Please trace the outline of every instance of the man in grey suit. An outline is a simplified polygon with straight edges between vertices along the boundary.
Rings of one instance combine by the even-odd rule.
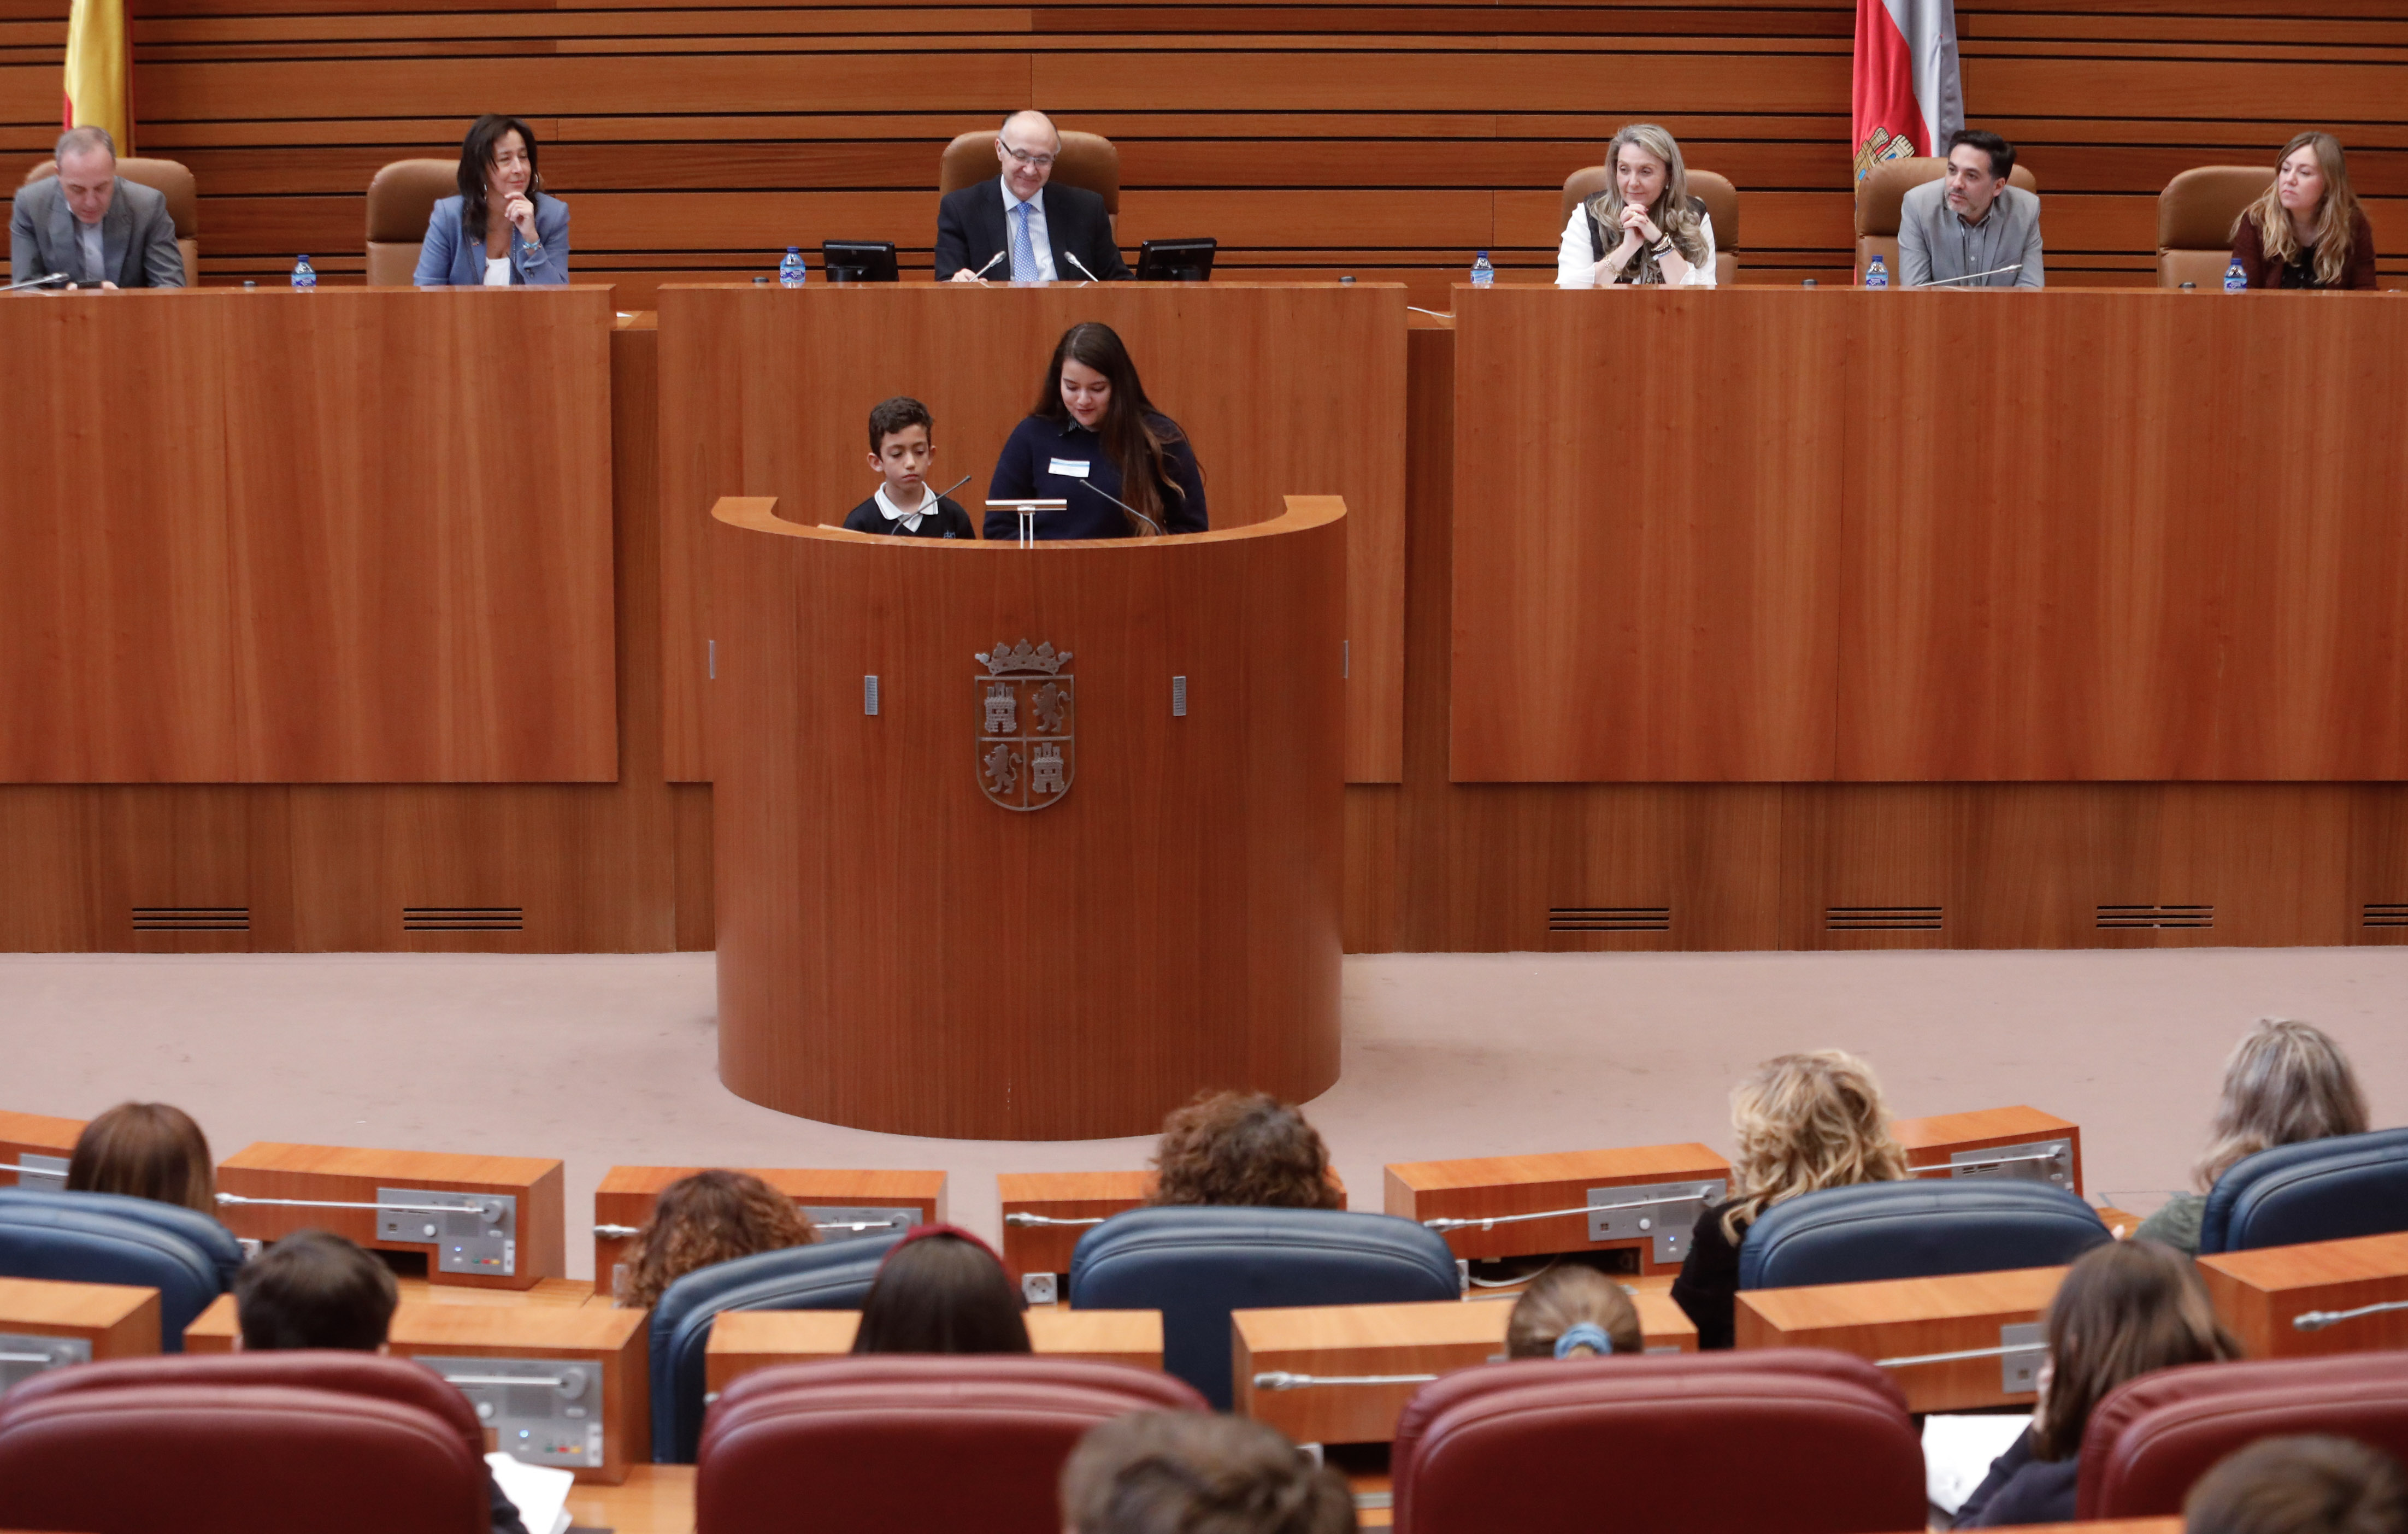
[[[2014,147],[1998,136],[1979,130],[1959,130],[1950,138],[1945,177],[1910,189],[1902,198],[1899,232],[1899,278],[1901,287],[2043,287],[2044,274],[2038,196],[2008,182],[2015,162]]]
[[[117,177],[114,143],[105,130],[90,126],[71,129],[57,141],[57,174],[16,192],[10,222],[12,282],[56,274],[78,285],[105,288],[184,287],[188,280],[165,196],[155,190]]]

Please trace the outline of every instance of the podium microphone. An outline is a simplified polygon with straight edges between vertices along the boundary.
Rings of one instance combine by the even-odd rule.
[[[1931,280],[1920,285],[1927,288],[1953,286],[1981,280],[1993,276],[2019,272],[2021,264],[2017,262],[1986,271],[1966,274],[1959,277]]]
[[[972,275],[974,280],[983,280],[986,273],[998,262],[1003,260],[1009,251],[1000,249],[987,263]]]
[[[1138,509],[1097,487],[1088,480],[1082,480],[1075,482],[1101,496],[1145,523],[1154,530],[1154,536],[1168,536],[1162,525]]]
[[[943,499],[957,491],[971,479],[972,475],[966,475],[953,485],[937,495],[933,500],[928,502],[923,515],[935,515]],[[901,536],[902,519],[898,519],[889,523],[884,536]]]
[[[11,293],[35,290],[64,284],[69,280],[64,273],[51,272],[34,278],[9,283],[2,292]]]
[[[1069,263],[1078,267],[1086,278],[1089,285],[1100,280],[1074,252],[1065,252],[1066,258]]]

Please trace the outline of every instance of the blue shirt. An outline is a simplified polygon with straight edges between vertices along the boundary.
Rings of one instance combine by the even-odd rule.
[[[1035,533],[1039,539],[1114,538],[1135,536],[1125,513],[1095,491],[1127,501],[1119,468],[1105,451],[1099,436],[1073,421],[1030,416],[1016,427],[999,454],[991,483],[989,499],[1063,499],[1068,509],[1037,513]],[[1148,419],[1158,436],[1166,437],[1165,460],[1174,487],[1158,487],[1159,520],[1169,534],[1203,532],[1209,527],[1202,478],[1190,443],[1169,419],[1155,414]],[[1007,540],[1017,538],[1017,513],[990,508],[985,518],[983,538]]]

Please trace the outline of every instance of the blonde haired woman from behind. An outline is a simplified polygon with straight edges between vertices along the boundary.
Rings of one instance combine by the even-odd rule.
[[[1821,1189],[1902,1179],[1907,1175],[1905,1153],[1891,1136],[1879,1083],[1866,1062],[1842,1050],[1824,1050],[1779,1056],[1763,1064],[1732,1093],[1732,1119],[1738,1146],[1731,1164],[1730,1198],[1701,1212],[1672,1295],[1698,1328],[1700,1350],[1732,1347],[1740,1249],[1749,1226],[1772,1205]]]

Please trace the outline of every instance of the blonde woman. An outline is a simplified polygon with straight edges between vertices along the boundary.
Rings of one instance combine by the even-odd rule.
[[[1668,131],[1652,123],[1632,123],[1620,130],[1608,146],[1606,163],[1612,176],[1608,190],[1576,207],[1563,232],[1559,248],[1557,286],[1569,289],[1625,285],[1715,286],[1715,249],[1712,226],[1702,201],[1689,196],[1684,165],[1677,143]]]
[[[2376,289],[2376,259],[2370,222],[2349,184],[2342,146],[2332,135],[2311,131],[2294,136],[2280,154],[2273,184],[2234,222],[2232,249],[2252,288],[2326,289]]]
[[[1737,1140],[1727,1201],[1704,1210],[1696,1226],[1689,1254],[1670,1292],[1698,1328],[1700,1349],[1732,1347],[1740,1249],[1748,1227],[1770,1207],[1800,1195],[1827,1188],[1903,1179],[1907,1173],[1905,1153],[1891,1136],[1879,1085],[1868,1064],[1842,1050],[1825,1050],[1780,1056],[1765,1063],[1732,1093],[1732,1118]]]
[[[2134,1235],[2196,1255],[2208,1190],[2235,1163],[2264,1149],[2368,1131],[2369,1116],[2363,1093],[2347,1058],[2332,1039],[2312,1025],[2290,1019],[2263,1019],[2239,1041],[2227,1060],[2221,1100],[2213,1126],[2211,1143],[2193,1171],[2195,1192],[2178,1194],[2140,1226]]]

